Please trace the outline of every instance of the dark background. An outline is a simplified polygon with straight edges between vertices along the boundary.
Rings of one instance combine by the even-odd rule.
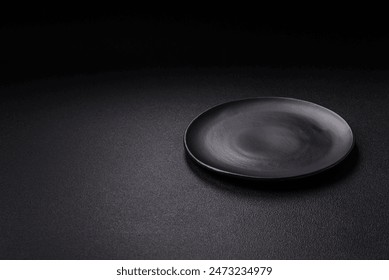
[[[109,71],[117,71],[153,67],[208,67],[213,66],[226,67],[237,66],[308,67],[377,68],[387,68],[389,62],[387,52],[389,46],[388,21],[383,8],[370,9],[366,6],[359,8],[324,5],[310,8],[280,5],[282,7],[258,6],[190,6],[177,10],[170,6],[132,7],[128,8],[94,7],[73,6],[51,7],[26,7],[22,10],[4,9],[0,18],[1,30],[1,53],[0,60],[2,67],[1,79],[5,82],[23,78],[44,77],[57,75]]]
[[[387,259],[389,255],[389,205],[387,144],[388,132],[388,59],[389,35],[384,10],[363,8],[359,11],[332,6],[311,8],[309,12],[301,7],[213,7],[207,6],[181,7],[178,13],[171,7],[128,8],[90,7],[27,7],[23,9],[3,9],[0,24],[0,95],[0,259],[329,259]],[[344,163],[330,171],[311,178],[280,183],[248,182],[216,176],[195,165],[185,154],[182,138],[185,128],[194,117],[209,107],[231,100],[259,96],[286,96],[312,101],[335,111],[348,121],[356,137],[356,148]]]

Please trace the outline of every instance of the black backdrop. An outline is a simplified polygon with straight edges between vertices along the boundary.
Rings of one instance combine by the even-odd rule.
[[[203,6],[197,5],[176,10],[172,6],[154,7],[134,7],[123,9],[108,7],[94,7],[75,6],[49,7],[24,7],[24,9],[3,9],[3,14],[0,20],[1,32],[0,60],[2,65],[1,79],[5,82],[16,79],[57,75],[135,69],[151,67],[204,67],[215,66],[226,67],[237,66],[312,67],[382,69],[388,66],[387,50],[389,46],[389,39],[387,29],[388,21],[383,9],[377,8],[373,10],[365,6],[358,11],[353,7],[328,6],[313,7],[308,10],[304,7],[236,6]]]
[[[175,13],[171,8],[147,10],[91,10],[72,7],[52,9],[36,8],[29,10],[5,10],[0,29],[1,40],[0,171],[0,257],[4,259],[151,259],[155,258],[330,259],[389,258],[389,205],[387,144],[388,132],[388,34],[385,20],[378,11],[341,11],[336,7],[312,9],[309,13],[299,9],[238,8],[191,7]],[[196,115],[214,105],[235,99],[270,95],[300,98],[326,106],[343,116],[354,130],[357,145],[350,157],[334,170],[308,179],[272,184],[238,181],[214,175],[193,164],[185,155],[182,139],[185,128]]]

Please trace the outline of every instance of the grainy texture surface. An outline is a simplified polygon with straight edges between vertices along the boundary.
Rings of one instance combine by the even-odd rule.
[[[33,81],[23,84],[3,86],[1,90],[0,119],[0,259],[259,259],[372,259],[389,258],[389,160],[387,156],[389,87],[388,72],[381,71],[242,69],[223,70],[215,68],[194,70],[180,69],[113,73]],[[346,162],[332,171],[310,179],[272,184],[239,181],[214,175],[200,168],[184,155],[183,132],[192,119],[207,108],[227,101],[258,96],[285,96],[311,101],[337,112],[349,123],[355,134],[357,146]]]

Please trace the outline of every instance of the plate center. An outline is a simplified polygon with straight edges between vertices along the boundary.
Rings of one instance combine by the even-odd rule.
[[[237,136],[237,146],[241,148],[242,152],[245,152],[249,154],[255,154],[262,157],[271,158],[278,158],[287,156],[296,153],[301,148],[302,142],[294,132],[288,128],[281,126],[267,125],[260,127],[256,127],[252,129],[246,130]]]

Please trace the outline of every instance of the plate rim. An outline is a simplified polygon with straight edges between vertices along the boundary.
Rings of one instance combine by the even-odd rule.
[[[221,103],[211,107],[207,109],[195,117],[188,125],[185,130],[183,138],[185,149],[186,151],[195,162],[201,166],[216,173],[232,177],[251,180],[266,181],[276,181],[289,180],[308,177],[321,173],[330,169],[342,162],[351,152],[354,148],[355,144],[355,139],[354,134],[349,124],[345,119],[335,112],[323,106],[316,103],[296,98],[289,97],[273,96],[264,96],[262,97],[253,97],[233,100]],[[246,175],[239,173],[223,170],[209,165],[205,163],[196,157],[190,150],[187,144],[186,140],[188,131],[192,124],[203,115],[208,112],[220,106],[226,105],[232,103],[243,101],[252,100],[257,100],[260,99],[269,99],[290,100],[309,104],[320,108],[325,110],[334,115],[344,122],[351,134],[352,142],[350,147],[346,153],[342,157],[332,164],[323,168],[304,174],[297,175],[293,176],[275,177],[269,177]]]

